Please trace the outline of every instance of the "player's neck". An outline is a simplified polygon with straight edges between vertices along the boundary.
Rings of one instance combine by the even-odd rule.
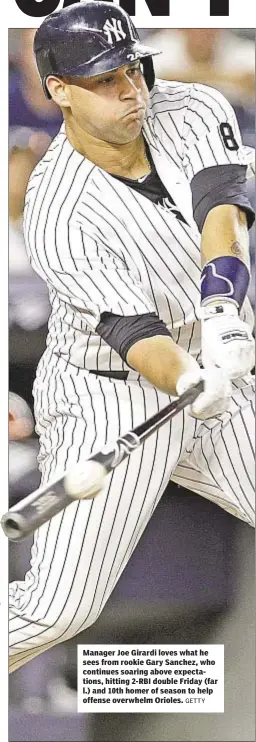
[[[96,165],[105,170],[111,174],[129,178],[136,179],[147,175],[151,169],[146,152],[145,143],[142,134],[135,140],[131,142],[123,144],[114,144],[100,140],[87,133],[78,131],[78,128],[74,129],[70,123],[66,121],[66,134],[69,141],[73,148]]]

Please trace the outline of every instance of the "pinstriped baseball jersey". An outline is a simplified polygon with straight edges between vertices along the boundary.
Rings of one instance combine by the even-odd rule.
[[[48,284],[52,309],[49,326],[48,345],[63,358],[79,368],[109,370],[128,369],[115,350],[111,349],[95,332],[101,313],[106,311],[125,316],[155,311],[172,332],[173,339],[198,358],[200,350],[200,325],[198,318],[200,299],[200,237],[192,212],[190,181],[200,169],[218,164],[237,163],[246,165],[246,156],[232,108],[221,94],[209,87],[158,81],[151,93],[144,133],[157,171],[170,196],[155,204],[143,195],[95,165],[73,149],[66,136],[64,124],[44,157],[33,172],[27,190],[24,220],[25,238],[29,257],[33,267]]]
[[[153,202],[139,191],[92,164],[72,148],[65,135],[64,126],[33,173],[28,186],[25,211],[25,234],[28,253],[33,266],[49,286],[52,309],[46,350],[39,363],[34,388],[36,427],[40,440],[39,464],[44,484],[115,440],[165,406],[170,398],[130,369],[96,332],[102,313],[106,311],[126,316],[156,312],[167,325],[176,341],[197,357],[200,352],[200,323],[198,317],[200,298],[200,236],[192,214],[190,181],[199,170],[217,164],[246,163],[246,157],[232,109],[222,96],[211,88],[158,81],[151,94],[144,134],[158,174],[169,195]],[[36,531],[31,557],[31,565],[24,582],[13,582],[10,588],[10,666],[13,671],[54,645],[76,635],[96,620],[109,597],[170,479],[214,501],[221,507],[252,525],[254,521],[253,391],[251,378],[234,381],[230,409],[223,414],[205,421],[193,419],[186,410],[153,434],[106,478],[104,489],[94,500],[76,501]],[[128,369],[127,379],[89,373],[90,369],[98,371]]]

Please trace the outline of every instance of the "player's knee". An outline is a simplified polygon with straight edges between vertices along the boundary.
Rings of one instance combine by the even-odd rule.
[[[101,612],[105,602],[100,595],[93,600],[89,595],[81,599],[81,594],[77,594],[75,600],[70,594],[70,598],[63,604],[63,595],[59,589],[55,593],[54,599],[47,611],[43,610],[43,605],[39,604],[36,610],[33,610],[33,605],[29,603],[25,611],[23,602],[21,601],[28,597],[25,590],[21,596],[19,591],[14,591],[14,595],[10,597],[10,602],[9,606],[11,615],[20,615],[21,620],[24,619],[24,627],[27,627],[28,621],[31,628],[31,639],[33,635],[37,637],[38,646],[50,643],[59,643],[72,637],[94,624]],[[23,633],[23,629],[21,628],[22,641],[24,640]]]

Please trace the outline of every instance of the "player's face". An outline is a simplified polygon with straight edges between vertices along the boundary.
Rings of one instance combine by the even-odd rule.
[[[65,89],[68,100],[69,112],[72,116],[73,122],[78,124],[79,128],[91,135],[106,142],[119,144],[131,142],[139,136],[142,127],[148,102],[148,91],[139,61],[128,66],[127,65],[110,72],[89,78],[69,79]]]

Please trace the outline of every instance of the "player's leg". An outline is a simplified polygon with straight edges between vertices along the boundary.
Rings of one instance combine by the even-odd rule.
[[[212,500],[232,514],[254,526],[255,498],[255,424],[254,409],[255,401],[253,376],[250,381],[238,380],[233,382],[233,394],[230,411],[216,418],[197,424],[192,445],[179,463],[171,478],[176,483]]]
[[[143,445],[109,475],[104,491],[93,500],[76,502],[37,530],[32,551],[31,567],[24,582],[12,583],[10,593],[10,635],[11,669],[15,669],[53,645],[71,637],[92,624],[98,617],[138,541],[166,486],[173,468],[176,464],[193,428],[189,419],[185,424],[185,414],[181,413],[173,421],[148,438]],[[62,369],[61,375],[49,362],[44,378],[41,374],[36,407],[41,437],[41,466],[44,473],[44,482],[101,447],[146,419],[168,403],[168,397],[149,386],[142,387],[136,382],[116,382],[75,371],[70,374]],[[42,390],[46,390],[49,397],[49,404],[45,395],[41,398]]]

